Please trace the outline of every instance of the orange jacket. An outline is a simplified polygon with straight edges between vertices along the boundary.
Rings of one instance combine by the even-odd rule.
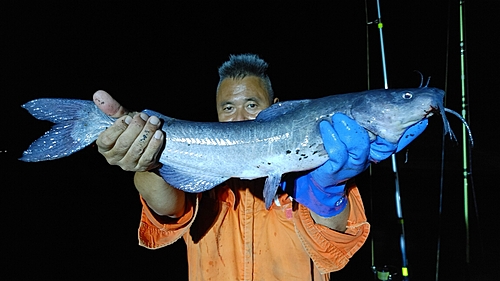
[[[142,198],[143,210],[139,230],[139,244],[147,248],[155,249],[172,244],[181,237],[186,241],[190,280],[302,280],[329,280],[330,272],[342,269],[353,255],[366,241],[370,227],[366,220],[364,209],[358,189],[354,186],[350,187],[349,195],[350,213],[346,233],[341,233],[330,229],[322,225],[315,224],[307,208],[290,200],[286,193],[279,196],[279,203],[274,202],[270,210],[266,210],[262,199],[263,179],[250,181],[231,179],[225,183],[207,192],[189,197],[187,213],[179,219],[162,218],[152,213]]]

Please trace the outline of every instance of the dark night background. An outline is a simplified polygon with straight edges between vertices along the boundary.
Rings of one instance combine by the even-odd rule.
[[[136,110],[149,108],[180,119],[215,121],[215,90],[218,80],[217,68],[232,54],[255,52],[270,64],[269,72],[276,95],[282,100],[313,98],[368,89],[365,1],[285,2],[266,4],[260,2],[194,3],[103,1],[3,1],[1,5],[1,91],[4,98],[2,116],[4,127],[0,144],[0,162],[2,166],[2,266],[0,278],[4,280],[48,279],[55,280],[115,279],[186,280],[187,270],[183,241],[154,252],[138,246],[137,231],[141,206],[130,173],[108,165],[93,146],[67,158],[45,163],[24,163],[17,160],[24,149],[51,126],[33,118],[19,106],[34,98],[49,97],[91,99],[94,92],[100,89],[108,91],[126,107]],[[461,124],[456,117],[448,117],[460,142],[444,141],[444,173],[441,172],[442,124],[440,117],[432,117],[427,131],[409,146],[408,162],[404,163],[405,153],[397,154],[410,280],[435,280],[438,236],[441,242],[439,280],[492,280],[496,271],[499,249],[496,239],[498,194],[494,173],[499,173],[498,154],[493,142],[498,118],[492,118],[498,103],[498,19],[499,1],[465,1],[468,111],[475,142],[472,157],[473,180],[469,178],[470,202],[470,264],[465,261],[466,232],[464,223]],[[389,87],[394,88],[419,87],[420,77],[414,70],[431,77],[430,86],[448,90],[446,107],[461,111],[459,26],[459,1],[381,1],[381,8]],[[375,265],[400,267],[399,226],[396,218],[393,177],[390,159],[373,166],[372,177],[367,171],[357,178],[372,228],[370,239],[343,270],[333,274],[333,280],[373,280],[371,269],[373,253]],[[375,25],[369,25],[368,32],[370,89],[383,88],[379,32]],[[368,17],[370,21],[377,18],[376,1],[368,0]],[[442,197],[442,216],[438,217],[441,176],[444,182]]]

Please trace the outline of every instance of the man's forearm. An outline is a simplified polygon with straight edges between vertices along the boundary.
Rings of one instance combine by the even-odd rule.
[[[134,182],[137,189],[150,208],[152,210],[159,215],[164,216],[168,216],[174,218],[182,216],[185,210],[185,192],[174,188],[164,181],[162,177],[152,172],[136,172],[134,178]]]
[[[349,217],[350,209],[350,204],[347,204],[344,210],[338,214],[332,217],[322,217],[310,210],[311,217],[312,217],[314,221],[318,224],[320,224],[342,233],[346,231],[347,227],[347,222]]]

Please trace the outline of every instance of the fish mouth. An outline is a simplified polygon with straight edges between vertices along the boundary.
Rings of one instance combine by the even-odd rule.
[[[423,117],[426,118],[430,117],[434,115],[434,113],[439,112],[440,112],[440,110],[439,106],[436,106],[430,105],[430,109],[429,110],[425,110],[425,113]]]

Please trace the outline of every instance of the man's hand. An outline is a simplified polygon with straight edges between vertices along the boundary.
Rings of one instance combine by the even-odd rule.
[[[332,118],[332,123],[323,120],[319,125],[325,149],[329,156],[329,160],[319,167],[307,174],[299,177],[295,181],[293,193],[287,192],[297,201],[307,207],[313,212],[323,217],[332,217],[341,213],[345,208],[348,202],[344,190],[346,181],[365,170],[369,166],[370,142],[367,131],[359,125],[352,119],[343,114],[335,114]]]
[[[97,91],[93,97],[94,102],[103,112],[112,117],[119,118],[115,123],[104,132],[100,134],[96,142],[99,152],[105,157],[109,164],[118,166],[127,171],[145,171],[153,169],[160,165],[157,160],[163,143],[164,137],[163,133],[160,129],[161,123],[159,119],[155,116],[150,117],[144,113],[131,113],[122,106],[107,93],[103,91]]]

